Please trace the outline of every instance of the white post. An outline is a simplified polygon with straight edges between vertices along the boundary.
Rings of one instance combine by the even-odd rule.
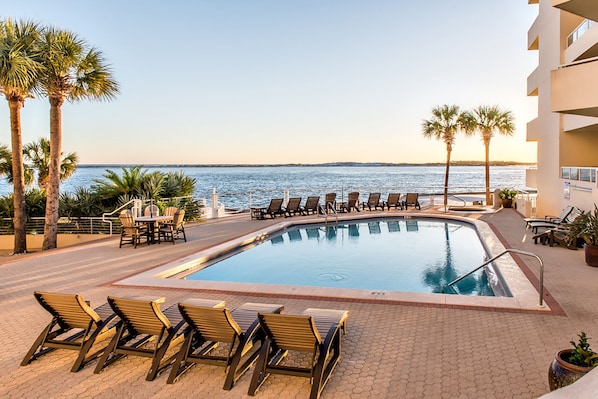
[[[218,218],[218,195],[215,187],[212,190],[212,194],[211,199],[212,201],[211,218]]]

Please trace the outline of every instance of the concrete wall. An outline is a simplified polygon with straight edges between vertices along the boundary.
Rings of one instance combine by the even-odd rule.
[[[59,234],[57,237],[57,244],[58,248],[62,248],[81,243],[105,238],[111,236],[107,235],[95,234]],[[43,234],[37,235],[27,235],[27,251],[37,251],[41,250],[43,242]],[[0,251],[5,252],[12,252],[14,245],[14,235],[0,235]]]

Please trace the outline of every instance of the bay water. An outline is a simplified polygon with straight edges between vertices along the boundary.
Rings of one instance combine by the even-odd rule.
[[[322,199],[326,192],[337,192],[337,198],[345,198],[349,191],[359,191],[366,200],[368,192],[381,192],[383,200],[389,192],[414,192],[430,194],[443,194],[445,167],[428,165],[390,166],[355,165],[271,166],[203,166],[153,165],[142,168],[150,172],[157,170],[163,172],[183,172],[186,176],[196,179],[195,197],[210,199],[214,188],[218,194],[220,202],[230,209],[247,209],[251,206],[267,205],[271,198],[287,196],[300,196],[305,199],[310,195],[320,195]],[[485,174],[483,166],[451,166],[450,170],[449,189],[450,193],[483,193],[485,185]],[[525,170],[530,166],[520,165],[491,166],[490,190],[507,187],[519,190],[527,190],[525,183]],[[91,188],[95,180],[101,179],[108,168],[120,175],[121,166],[91,165],[80,165],[75,174],[61,185],[61,192],[72,193],[79,187]],[[0,195],[5,195],[12,192],[12,186],[4,178],[0,183]]]

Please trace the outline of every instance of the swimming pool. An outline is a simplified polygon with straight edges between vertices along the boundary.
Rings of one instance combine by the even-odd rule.
[[[199,266],[200,270],[184,276],[186,279],[195,280],[307,286],[412,292],[447,293],[455,292],[447,284],[484,262],[487,258],[487,253],[472,225],[462,222],[438,219],[405,219],[393,218],[343,222],[331,224],[316,224],[290,227],[274,234],[258,244],[253,243],[216,258]],[[501,281],[491,266],[472,274],[454,286],[459,294],[491,296],[506,294]]]
[[[544,311],[550,311],[549,307],[538,307],[538,291],[510,255],[503,256],[493,262],[496,273],[501,277],[509,296],[454,295],[424,292],[410,292],[379,289],[362,289],[276,284],[251,283],[184,279],[180,275],[187,275],[204,267],[206,263],[219,256],[230,255],[243,248],[257,245],[282,232],[284,237],[292,226],[304,226],[323,221],[323,217],[314,215],[298,218],[277,219],[266,223],[256,222],[256,226],[264,225],[250,233],[239,235],[234,234],[235,223],[228,220],[216,221],[233,227],[228,235],[230,238],[210,247],[174,260],[169,260],[160,265],[145,271],[112,283],[117,286],[153,287],[169,289],[182,289],[197,292],[225,292],[247,296],[262,297],[266,296],[335,299],[335,300],[368,301],[403,304],[411,303],[417,306],[444,306],[474,308]],[[505,251],[505,246],[487,223],[474,218],[457,215],[440,213],[432,215],[422,212],[413,212],[408,215],[389,214],[387,220],[396,220],[406,222],[399,226],[407,230],[407,222],[411,219],[439,219],[466,223],[474,227],[489,257],[493,257]],[[339,224],[355,220],[381,219],[379,215],[362,212],[339,215]],[[306,232],[302,240],[308,240]],[[386,226],[381,222],[381,228]]]

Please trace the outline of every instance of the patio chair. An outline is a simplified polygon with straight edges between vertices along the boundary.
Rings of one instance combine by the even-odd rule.
[[[147,206],[144,209],[144,216],[159,216],[160,212],[158,205],[152,204]]]
[[[258,318],[266,337],[261,349],[253,374],[248,392],[250,396],[254,395],[270,374],[283,374],[310,378],[311,386],[310,399],[318,399],[322,391],[341,357],[341,331],[346,332],[346,321],[349,311],[325,309],[307,309],[300,315],[272,314],[259,313]],[[310,354],[310,364],[305,367],[298,363],[286,364],[284,361],[290,351]]]
[[[311,214],[315,214],[318,212],[319,200],[320,196],[309,196],[306,201],[305,205],[300,208],[301,211],[303,215],[307,215]]]
[[[402,203],[400,199],[400,193],[389,193],[388,196],[387,200],[383,203],[383,210],[385,205],[388,211],[389,210],[390,210],[392,206],[395,210],[402,210],[403,208]]]
[[[413,206],[416,209],[421,209],[420,204],[418,200],[419,194],[417,193],[407,193],[402,205],[407,210],[409,206]]]
[[[120,239],[119,248],[121,248],[123,244],[132,244],[135,249],[137,245],[141,243],[141,238],[145,237],[147,243],[149,244],[147,226],[135,223],[134,217],[130,213],[124,212],[119,215],[119,217],[121,224],[121,232]]]
[[[286,217],[290,217],[295,215],[300,212],[301,197],[292,197],[294,198],[289,198],[289,200],[286,207],[283,207],[282,210],[285,216]]]
[[[163,359],[168,349],[181,342],[184,338],[182,327],[185,323],[176,305],[171,306],[163,311],[160,308],[160,304],[164,302],[165,298],[136,297],[128,298],[121,298],[108,296],[108,302],[114,311],[121,319],[117,326],[117,331],[96,366],[94,373],[98,374],[107,366],[128,355],[152,358],[152,363],[149,371],[146,376],[146,380],[151,381],[162,371],[174,362],[174,355],[163,361]],[[223,301],[207,300],[196,300],[207,306],[224,306]]]
[[[172,242],[174,246],[176,239],[181,239],[181,232],[182,234],[182,239],[187,243],[186,236],[184,226],[184,220],[185,210],[178,210],[174,215],[172,221],[160,224],[158,232],[159,242],[163,241],[168,242]]]
[[[566,219],[569,215],[575,208],[572,206],[568,206],[564,208],[559,216],[553,216],[547,215],[542,218],[537,217],[533,218],[523,218],[526,223],[526,227],[530,225],[530,223],[536,222],[540,222],[559,223]]]
[[[265,215],[269,215],[271,218],[275,218],[278,215],[283,215],[284,213],[282,209],[282,207],[284,200],[285,199],[279,198],[276,199],[271,199],[269,206],[265,210],[263,209],[259,212],[261,212],[261,218],[264,218]]]
[[[343,212],[350,212],[355,209],[358,213],[360,211],[359,206],[359,192],[351,192],[348,194],[348,198],[347,202],[344,202],[340,204],[340,211]]]
[[[362,204],[362,208],[365,209],[366,205],[368,207],[369,211],[372,211],[372,207],[374,211],[379,207],[381,207],[383,211],[384,209],[383,203],[380,202],[380,199],[381,193],[370,193],[368,197],[368,200]]]
[[[185,340],[177,356],[166,383],[172,384],[185,372],[197,363],[221,366],[225,367],[226,376],[223,389],[230,390],[236,382],[255,362],[259,353],[259,349],[265,338],[260,328],[257,317],[258,313],[279,313],[284,309],[283,305],[276,304],[246,303],[234,309],[203,307],[179,302],[179,310],[188,325]],[[227,344],[228,348],[220,349],[221,353],[215,353],[221,344]],[[260,341],[260,346],[255,345]]]
[[[115,333],[116,316],[108,304],[92,309],[86,301],[79,295],[42,292],[36,291],[34,296],[41,306],[52,315],[52,320],[43,330],[37,338],[21,362],[21,367],[55,349],[66,349],[78,351],[78,355],[70,371],[76,372],[83,368],[86,364],[98,358],[104,352],[106,344],[89,355],[91,349],[94,344],[111,336]]]
[[[165,208],[163,215],[166,216],[174,216],[177,211],[180,210],[176,207],[172,206]]]

